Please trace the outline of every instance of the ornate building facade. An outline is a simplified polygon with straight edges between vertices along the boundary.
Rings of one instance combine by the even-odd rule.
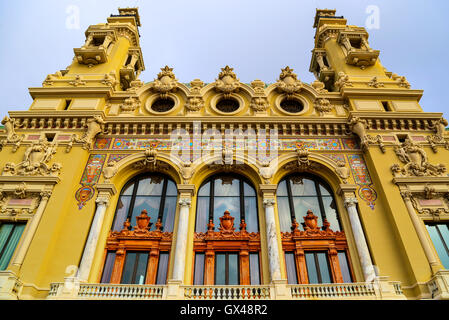
[[[380,64],[379,51],[370,47],[366,29],[350,25],[333,10],[317,10],[313,26],[316,31],[310,66],[317,79],[310,84],[302,82],[290,67],[283,68],[277,80],[270,84],[257,79],[248,84],[240,82],[233,68],[224,66],[212,84],[195,79],[188,83],[179,83],[172,68],[164,66],[152,82],[144,84],[138,77],[145,67],[139,41],[140,19],[137,8],[127,8],[86,30],[86,42],[74,51],[74,60],[68,68],[47,76],[41,87],[29,89],[33,102],[28,111],[11,111],[3,120],[0,135],[0,299],[449,299],[449,177],[445,169],[449,162],[449,139],[441,113],[424,113],[419,104],[423,91],[412,89],[406,78],[388,71]]]

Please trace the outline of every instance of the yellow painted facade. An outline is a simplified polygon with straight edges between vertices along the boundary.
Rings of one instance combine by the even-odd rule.
[[[445,131],[446,122],[440,113],[423,112],[419,104],[423,91],[411,88],[406,79],[386,70],[381,64],[378,51],[368,45],[368,34],[364,28],[348,25],[346,19],[335,15],[335,10],[317,10],[314,26],[316,33],[310,68],[318,80],[310,84],[302,82],[289,67],[284,68],[276,82],[269,84],[256,80],[248,84],[240,82],[233,69],[225,66],[213,83],[205,83],[197,79],[187,84],[178,82],[171,67],[163,67],[153,82],[143,83],[138,76],[145,68],[139,42],[140,17],[136,8],[126,8],[108,18],[106,23],[90,26],[86,32],[86,44],[74,50],[74,60],[68,68],[49,75],[40,88],[29,88],[34,100],[28,111],[11,111],[2,121],[0,163],[0,236],[6,227],[26,223],[14,248],[0,250],[1,256],[11,252],[0,274],[0,299],[185,299],[198,298],[195,288],[215,287],[193,284],[196,246],[196,218],[199,186],[216,174],[236,174],[247,179],[256,191],[260,247],[260,285],[228,285],[237,290],[261,290],[259,294],[250,294],[253,299],[449,299],[449,272],[425,225],[447,226],[449,219],[449,178],[445,168],[449,165],[449,138]],[[122,190],[131,179],[148,172],[164,174],[177,184],[178,200],[175,214],[166,284],[102,284],[108,241]],[[288,278],[285,254],[290,235],[282,229],[276,190],[285,177],[293,173],[315,175],[331,189],[347,248],[352,279],[345,283],[292,283]],[[236,139],[247,139],[249,130],[259,137],[266,131],[266,146],[276,146],[270,159],[261,158],[249,145],[261,145],[247,140],[244,149],[221,147],[227,131],[237,130]],[[214,151],[206,144],[211,141],[219,141],[219,149]],[[214,139],[204,138],[208,129],[218,132]],[[185,145],[178,142],[179,137],[188,139]],[[122,293],[131,288],[139,293]],[[295,257],[302,259],[299,248]],[[236,232],[240,222],[235,221]]]

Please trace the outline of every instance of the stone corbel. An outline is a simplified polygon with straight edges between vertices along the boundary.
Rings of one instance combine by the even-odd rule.
[[[82,143],[82,148],[88,150],[91,148],[96,136],[101,133],[107,133],[105,130],[105,125],[106,123],[101,116],[97,115],[87,120],[86,128],[84,133],[80,139],[75,135],[72,136],[72,140],[66,150],[70,151],[73,144],[73,142]]]

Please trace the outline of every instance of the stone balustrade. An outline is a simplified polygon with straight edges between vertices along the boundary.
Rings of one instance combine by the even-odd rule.
[[[235,286],[184,286],[184,295],[185,299],[210,300],[249,300],[270,299],[270,286],[243,286],[237,285]]]

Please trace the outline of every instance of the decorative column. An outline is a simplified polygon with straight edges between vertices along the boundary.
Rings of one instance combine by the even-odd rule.
[[[344,203],[347,210],[351,225],[351,226],[355,241],[364,276],[366,282],[370,282],[375,280],[376,276],[374,268],[364,234],[359,217],[358,212],[356,207],[357,201],[353,192],[351,197],[344,196]]]
[[[412,196],[411,191],[404,191],[400,193],[403,198],[409,214],[417,234],[433,273],[443,268],[439,262],[437,257],[432,249],[432,245],[429,241],[428,237],[426,235],[427,231],[423,227],[422,223],[416,213],[411,200]]]
[[[277,280],[281,280],[280,261],[279,251],[277,238],[276,231],[274,208],[275,201],[274,198],[267,198],[263,200],[263,203],[265,210],[266,229],[269,261],[271,280],[273,281]]]
[[[191,198],[181,198],[178,203],[180,204],[179,217],[177,232],[177,237],[175,251],[174,266],[172,279],[183,282],[184,278],[186,250],[189,215],[191,203]]]
[[[103,225],[104,217],[106,209],[109,204],[111,196],[117,192],[114,186],[110,184],[98,184],[97,189],[99,193],[96,200],[97,207],[84,250],[80,265],[79,266],[77,276],[78,280],[82,282],[87,282],[91,268],[97,246],[100,232]]]
[[[51,191],[45,191],[40,193],[40,197],[41,197],[39,205],[34,215],[30,220],[28,229],[14,257],[12,264],[12,268],[18,270],[22,265],[27,251],[35,234],[40,221],[49,199],[51,195]]]

